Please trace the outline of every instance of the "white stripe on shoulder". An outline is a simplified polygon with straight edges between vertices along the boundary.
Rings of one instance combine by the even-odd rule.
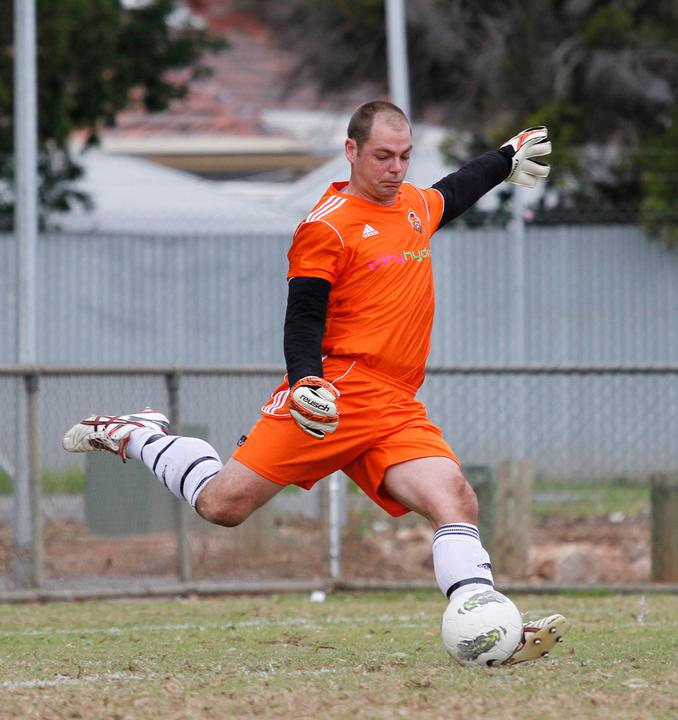
[[[418,187],[417,187],[411,183],[407,182],[408,185],[415,189],[422,199],[424,203],[426,209],[427,215],[427,219],[430,223],[430,213],[429,206],[427,200],[425,196]]]
[[[347,198],[343,198],[338,196],[332,196],[311,212],[307,218],[307,221],[313,221],[318,220],[334,211],[345,203]]]
[[[337,196],[331,196],[315,207],[307,217],[306,219],[307,221],[312,220],[314,215],[319,212],[327,208],[327,206],[332,204],[337,201]]]
[[[315,208],[312,211],[306,220],[316,220],[320,216],[337,208],[344,204],[347,198],[342,198],[337,195],[332,195]]]

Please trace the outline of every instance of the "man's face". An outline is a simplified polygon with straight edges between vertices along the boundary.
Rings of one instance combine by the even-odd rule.
[[[407,123],[397,116],[390,116],[380,113],[374,117],[370,135],[359,149],[355,140],[349,138],[346,142],[346,155],[352,167],[350,183],[357,194],[369,200],[382,204],[393,204],[408,169],[412,145],[411,131]]]

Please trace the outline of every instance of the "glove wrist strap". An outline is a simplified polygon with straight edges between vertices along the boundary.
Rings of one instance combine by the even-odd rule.
[[[323,378],[316,376],[306,376],[297,381],[290,389],[290,393],[293,394],[299,387],[306,386],[322,387],[331,393],[336,397],[338,397],[339,393],[335,387],[328,381]]]

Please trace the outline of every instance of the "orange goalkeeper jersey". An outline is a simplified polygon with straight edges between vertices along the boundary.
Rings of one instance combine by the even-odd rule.
[[[294,277],[314,277],[328,280],[331,285],[322,351],[324,355],[353,358],[364,367],[387,376],[396,383],[415,391],[423,382],[434,312],[434,294],[430,238],[438,227],[443,211],[443,198],[436,189],[419,189],[409,183],[403,183],[395,202],[388,207],[341,193],[347,182],[339,182],[331,185],[310,214],[297,228],[288,254],[289,264],[288,280]]]

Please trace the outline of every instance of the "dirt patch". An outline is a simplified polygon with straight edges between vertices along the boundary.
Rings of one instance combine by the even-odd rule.
[[[579,519],[551,518],[534,529],[530,560],[531,572],[536,579],[556,580],[562,582],[646,582],[650,580],[651,566],[651,532],[649,515],[643,514],[630,518],[607,516]]]
[[[528,571],[523,579],[568,582],[645,582],[650,578],[650,523],[646,514],[630,518],[597,517],[584,519],[551,518],[534,524]],[[319,523],[304,520],[280,522],[268,533],[266,543],[253,542],[246,528],[228,529],[206,525],[190,533],[191,566],[194,578],[233,579],[321,578],[328,575],[325,533]],[[173,533],[167,532],[142,535],[94,536],[82,524],[61,522],[45,526],[45,577],[68,584],[69,580],[96,578],[98,583],[107,578],[177,577],[177,543]],[[366,524],[363,518],[359,523],[349,523],[344,533],[342,552],[342,573],[346,577],[390,580],[407,579],[432,579],[431,531],[425,524],[402,520],[376,521]],[[11,531],[0,531],[0,573],[11,577],[13,552]]]

